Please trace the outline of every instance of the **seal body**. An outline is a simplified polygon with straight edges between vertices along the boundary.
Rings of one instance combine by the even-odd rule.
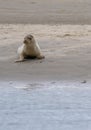
[[[18,51],[19,58],[20,59],[15,62],[21,62],[28,58],[34,58],[41,59],[45,58],[42,54],[39,46],[34,37],[35,36],[29,35],[27,35],[24,39],[24,43],[23,41],[24,44],[19,47],[17,53]]]

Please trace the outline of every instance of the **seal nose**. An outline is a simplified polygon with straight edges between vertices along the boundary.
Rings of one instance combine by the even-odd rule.
[[[31,36],[30,38],[29,36],[29,40],[32,40]]]
[[[23,42],[26,43],[26,42],[25,38]]]

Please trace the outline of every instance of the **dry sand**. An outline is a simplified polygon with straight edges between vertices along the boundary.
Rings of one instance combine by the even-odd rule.
[[[81,82],[85,80],[89,82],[91,78],[91,26],[89,25],[83,25],[85,26],[77,25],[27,25],[19,24],[15,25],[9,24],[1,24],[0,27],[0,80],[7,81],[59,81],[66,80],[72,81],[72,80]],[[38,42],[46,58],[43,60],[31,60],[21,63],[14,63],[14,62],[17,58],[17,54],[16,52],[19,45],[23,44],[22,42],[25,35],[30,33],[33,34]]]

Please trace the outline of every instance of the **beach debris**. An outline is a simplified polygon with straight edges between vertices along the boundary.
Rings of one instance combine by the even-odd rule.
[[[65,34],[64,33],[63,37],[67,37],[71,36],[71,34],[67,34],[69,33]]]
[[[84,80],[80,83],[88,83],[86,82],[88,81]]]

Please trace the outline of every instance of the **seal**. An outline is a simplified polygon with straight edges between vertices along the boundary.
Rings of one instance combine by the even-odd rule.
[[[42,59],[46,57],[44,56],[43,56],[40,48],[38,44],[33,35],[29,34],[30,35],[25,36],[23,43],[24,44],[19,47],[17,52],[19,56],[19,60],[14,61],[16,62],[22,62],[26,60],[27,59],[31,58]]]

